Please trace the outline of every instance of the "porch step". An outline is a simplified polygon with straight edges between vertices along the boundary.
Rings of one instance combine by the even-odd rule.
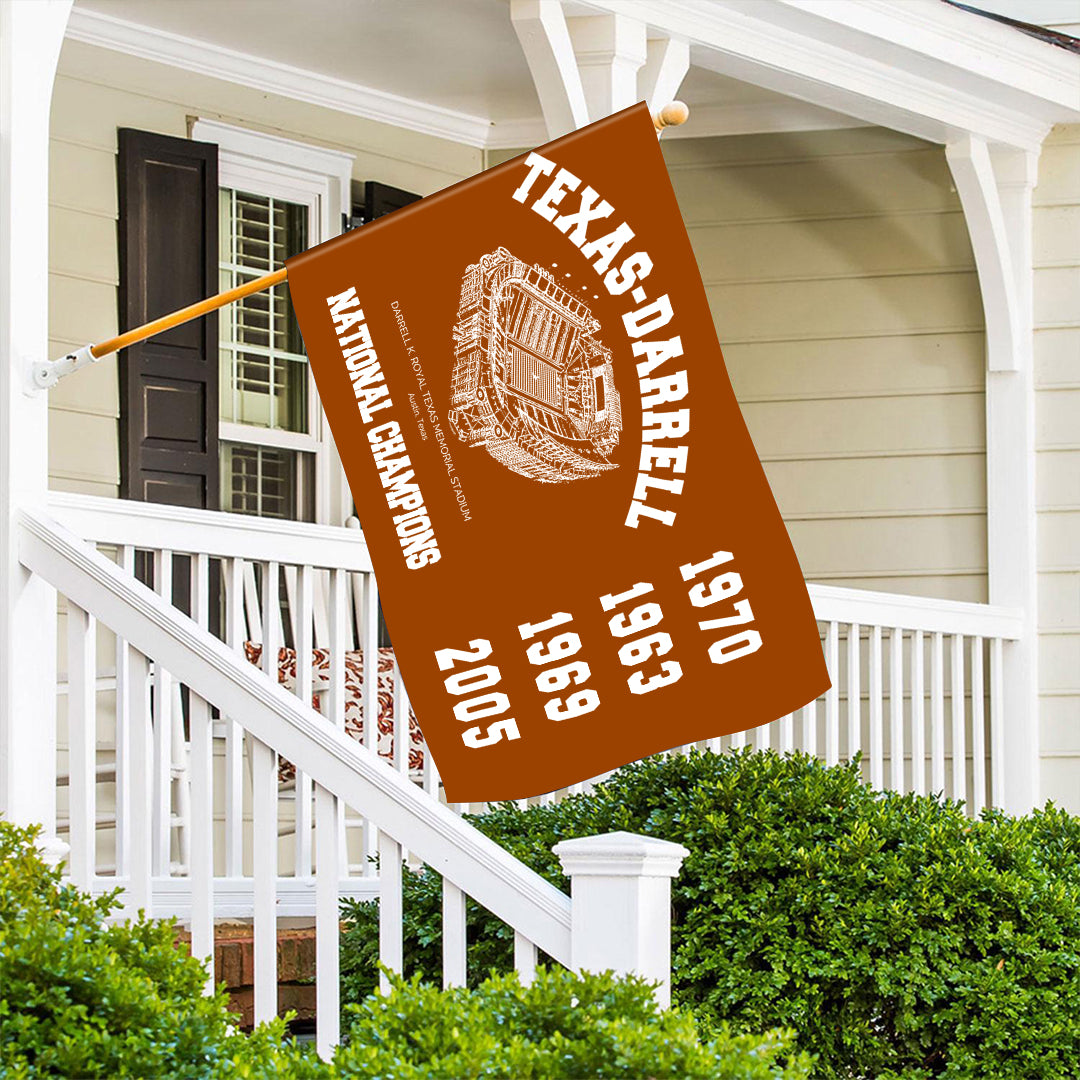
[[[105,782],[116,779],[116,766],[115,762],[98,763],[95,768],[95,775],[98,782]],[[57,774],[56,782],[58,786],[70,786],[70,774]]]
[[[100,812],[95,815],[95,825],[97,829],[111,829],[116,827],[116,813],[104,813]],[[57,832],[70,832],[70,817],[61,815],[57,819]],[[175,829],[188,825],[187,820],[174,814],[170,819],[170,827]]]

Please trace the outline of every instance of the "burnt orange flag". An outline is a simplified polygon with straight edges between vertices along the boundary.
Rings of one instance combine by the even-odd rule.
[[[376,573],[387,625],[415,710],[451,801],[488,801],[531,796],[581,781],[654,752],[771,722],[813,700],[830,685],[804,579],[731,389],[701,281],[646,106],[637,105],[291,259],[287,277],[318,388],[349,479]]]

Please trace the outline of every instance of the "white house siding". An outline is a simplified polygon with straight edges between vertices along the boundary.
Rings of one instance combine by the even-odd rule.
[[[1080,814],[1080,125],[1055,128],[1041,154],[1034,215],[1036,420],[1039,587],[1039,641],[1042,795]]]
[[[664,152],[697,256],[735,390],[808,581],[977,601],[986,599],[984,349],[981,303],[966,227],[941,148],[880,129],[669,141]]]
[[[968,233],[941,148],[883,129],[863,129],[663,141],[665,157],[701,271],[732,382],[808,581],[975,601],[987,598],[983,317]],[[650,213],[645,195],[641,206],[619,210],[631,216]]]
[[[50,346],[53,356],[117,333],[117,128],[130,127],[186,138],[191,117],[211,118],[356,155],[354,178],[376,180],[426,195],[478,171],[482,166],[481,150],[356,117],[69,40],[64,45],[54,92],[51,128],[50,223]],[[115,497],[119,482],[118,409],[116,358],[112,356],[66,380],[50,392],[50,484],[54,488]]]
[[[985,334],[981,299],[967,228],[942,147],[876,127],[830,131],[663,140],[664,155],[702,275],[733,386],[808,581],[980,602],[987,600],[985,388]],[[646,195],[640,206],[617,209],[628,217],[650,213]],[[864,682],[864,746],[868,745],[868,688]],[[841,656],[841,706],[846,710],[846,665]],[[946,758],[951,762],[951,732],[946,738]]]
[[[376,180],[425,195],[477,172],[483,166],[481,150],[333,111],[69,40],[64,46],[54,92],[51,126],[50,224],[50,350],[52,355],[117,334],[118,247],[117,242],[117,128],[126,126],[186,138],[191,118],[209,118],[355,154],[355,180]],[[50,485],[53,489],[116,497],[119,483],[117,359],[113,356],[62,381],[50,394]],[[112,744],[115,705],[110,681],[114,668],[113,635],[98,631],[98,670],[105,682],[98,696],[99,746]],[[66,771],[66,721],[61,698],[58,767]],[[112,863],[112,831],[99,832],[99,858]],[[66,670],[66,618],[62,608],[59,621],[60,668]],[[100,813],[110,812],[111,789],[99,786]],[[282,867],[292,865],[283,841]],[[217,768],[217,783],[223,784],[223,772]]]

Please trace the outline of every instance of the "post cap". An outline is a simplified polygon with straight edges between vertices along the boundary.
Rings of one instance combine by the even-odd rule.
[[[620,831],[562,841],[552,848],[567,875],[609,876],[675,877],[689,851],[681,844],[652,837]]]

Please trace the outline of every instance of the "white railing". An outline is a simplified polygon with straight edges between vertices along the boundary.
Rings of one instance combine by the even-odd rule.
[[[69,867],[75,883],[94,887],[96,857],[94,745],[97,715],[93,657],[96,625],[106,627],[122,641],[118,676],[126,705],[118,718],[115,771],[117,820],[121,827],[113,884],[124,885],[126,906],[157,914],[153,881],[160,868],[152,810],[154,782],[152,733],[158,720],[152,705],[164,671],[188,688],[191,802],[189,883],[192,948],[197,956],[212,956],[214,936],[215,856],[223,846],[215,843],[213,820],[212,712],[215,708],[240,726],[250,743],[255,987],[255,1017],[262,1020],[276,1013],[276,927],[279,914],[277,859],[277,755],[286,756],[311,779],[314,795],[313,843],[316,872],[298,875],[310,879],[316,924],[318,1041],[324,1052],[338,1039],[338,903],[341,891],[343,807],[360,807],[374,830],[379,859],[380,953],[384,963],[399,971],[402,963],[401,871],[405,850],[444,876],[444,980],[456,984],[465,981],[465,895],[472,897],[515,929],[517,968],[527,974],[535,967],[537,947],[562,964],[571,963],[571,900],[313,710],[310,704],[257,672],[205,629],[209,580],[205,559],[196,561],[193,589],[195,621],[187,618],[121,568],[43,515],[25,512],[20,522],[19,557],[24,566],[54,587],[67,602],[69,661],[68,721],[71,732]]]
[[[539,948],[563,963],[571,959],[569,900],[521,866],[441,804],[438,778],[428,754],[419,776],[408,771],[408,698],[395,671],[392,685],[394,753],[378,757],[374,740],[379,706],[370,664],[376,656],[378,596],[365,544],[357,531],[78,496],[55,495],[51,519],[27,514],[22,532],[22,562],[58,589],[67,627],[61,637],[59,800],[72,880],[96,890],[125,886],[127,905],[190,921],[195,952],[210,955],[215,917],[253,917],[256,927],[256,1008],[259,1016],[273,1015],[276,918],[313,915],[317,925],[321,1016],[336,990],[337,904],[342,895],[380,899],[380,952],[390,968],[401,968],[401,864],[431,865],[444,874],[444,980],[459,984],[465,977],[465,895],[469,894],[515,927],[516,966],[528,976]],[[767,726],[700,744],[714,751],[747,746],[806,751],[832,764],[861,754],[865,778],[879,788],[942,792],[965,801],[973,814],[999,800],[1003,774],[1002,656],[1021,632],[1017,614],[983,605],[810,585],[833,686],[821,699]],[[362,701],[347,704],[365,720],[361,745],[345,734],[349,664],[363,669]],[[286,643],[295,649],[295,672],[286,689],[271,658]],[[263,644],[260,671],[243,654],[247,642]],[[311,657],[315,648],[326,650],[319,691]],[[284,784],[277,768],[282,758],[296,765],[295,779]],[[618,947],[600,944],[619,963]],[[321,717],[310,706],[316,690]]]
[[[98,777],[94,752],[97,729],[96,630],[105,628],[118,639],[116,755],[112,771],[118,839],[111,886],[123,886],[125,908],[157,915],[178,881],[174,866],[162,866],[154,813],[154,737],[165,713],[155,711],[162,695],[175,702],[169,681],[184,686],[190,789],[187,910],[194,956],[213,957],[218,894],[234,905],[249,885],[253,924],[254,1020],[266,1020],[277,1013],[277,919],[286,913],[278,870],[278,759],[287,758],[309,779],[315,801],[310,840],[314,864],[297,862],[293,894],[307,893],[315,919],[317,1043],[327,1056],[339,1038],[339,903],[343,892],[345,807],[356,807],[373,833],[380,872],[366,883],[379,903],[379,957],[388,969],[401,972],[403,961],[402,874],[407,852],[418,867],[430,867],[443,877],[442,961],[444,985],[463,985],[467,977],[466,897],[471,897],[514,930],[514,966],[524,980],[532,979],[539,951],[574,969],[632,971],[659,982],[659,1003],[668,1003],[670,924],[668,919],[670,882],[687,851],[675,843],[621,833],[565,841],[555,849],[573,886],[569,898],[341,729],[340,689],[329,688],[338,720],[318,714],[303,692],[291,693],[208,631],[210,579],[206,554],[192,562],[192,619],[47,515],[23,510],[17,524],[20,563],[55,589],[67,610],[70,821],[68,871],[79,887],[98,888],[96,821]],[[215,864],[228,855],[228,837],[214,837],[215,796],[212,748],[214,710],[238,727],[249,746],[251,881],[217,876]],[[341,623],[344,587],[331,585],[331,617]]]
[[[257,660],[268,677],[277,678],[287,669],[289,685],[302,701],[317,699],[321,713],[355,737],[362,726],[362,744],[373,751],[384,743],[384,756],[436,798],[441,788],[434,761],[409,730],[409,699],[388,650],[378,650],[378,597],[367,549],[359,531],[119,500],[55,494],[50,507],[59,522],[117,562],[218,635],[233,651]],[[187,766],[186,693],[166,669],[154,665],[153,675],[153,839],[156,876],[162,880],[185,875],[192,796]],[[218,782],[225,790],[215,827],[222,835],[222,875],[234,881],[252,873],[250,822],[253,813],[250,752],[235,721],[216,715],[213,728]],[[124,640],[107,641],[99,634],[102,655],[97,659],[97,686],[106,715],[97,735],[95,764],[106,808],[97,815],[102,835],[100,872],[110,872],[109,843],[125,843],[109,800],[117,746],[108,710],[111,703],[119,716],[125,709]],[[299,770],[278,784],[279,826],[283,840],[278,865],[295,877],[311,870],[313,794],[310,779]],[[377,856],[374,827],[349,808],[343,825],[349,895],[369,894]],[[282,895],[293,914],[311,914],[306,892],[282,880]],[[182,917],[188,897],[174,886],[163,891]],[[60,760],[61,785],[74,771]],[[410,754],[423,759],[423,767],[410,769]],[[242,912],[244,892],[232,891]],[[63,697],[70,678],[59,685]],[[65,744],[62,714],[60,746]]]
[[[394,767],[440,799],[438,771],[422,746],[423,769],[409,771],[408,697],[397,671],[384,691],[381,719],[374,666],[378,599],[366,545],[355,530],[57,493],[51,507],[58,520],[130,569],[138,563],[144,579],[168,598],[180,571],[190,577],[188,611],[209,605],[211,579],[217,619],[201,614],[236,651],[248,642],[269,643],[259,658],[270,675],[279,644],[294,646],[295,675],[290,684],[304,701],[318,684],[321,711],[339,727],[363,720],[363,745],[374,750],[378,727],[391,728]],[[1019,615],[985,605],[809,585],[833,686],[821,699],[767,726],[700,744],[714,751],[745,746],[806,751],[834,764],[861,754],[863,776],[875,787],[917,792],[938,791],[964,801],[972,815],[1000,801],[1004,784],[1002,655],[1020,633]],[[185,699],[168,671],[154,667],[152,829],[159,908],[185,919],[190,908],[188,832],[194,798],[187,766]],[[217,784],[225,789],[214,823],[221,839],[218,914],[236,916],[252,914],[251,757],[237,723],[217,716],[213,729]],[[293,781],[277,785],[281,913],[311,915],[313,900],[306,878],[313,863],[311,779],[299,771]],[[111,874],[110,842],[122,848],[125,840],[112,804],[116,744],[107,716],[110,698],[122,715],[125,691],[115,692],[112,671],[124,664],[123,640],[116,640],[114,667],[106,654],[96,662],[98,709],[105,712],[93,761],[98,799],[98,874]],[[345,817],[342,890],[350,896],[372,895],[375,890],[376,827],[350,808]],[[85,784],[72,786],[69,795],[85,814]],[[73,666],[71,679],[85,691],[91,673]],[[320,647],[324,670],[315,681],[311,649]],[[550,804],[566,792],[552,792],[533,801]],[[352,674],[363,667],[362,701]],[[279,604],[263,603],[278,583]],[[73,730],[72,755],[84,735]],[[61,759],[61,781],[73,770]]]
[[[752,730],[710,741],[705,745],[715,750],[748,746],[785,752],[800,750],[821,757],[828,765],[851,761],[859,753],[863,777],[877,789],[919,793],[938,792],[965,802],[968,812],[976,816],[985,806],[1000,804],[1006,763],[1001,748],[1006,717],[1003,712],[1002,651],[1021,636],[1020,614],[985,605],[810,584],[809,589],[833,686],[823,696],[794,713]]]

